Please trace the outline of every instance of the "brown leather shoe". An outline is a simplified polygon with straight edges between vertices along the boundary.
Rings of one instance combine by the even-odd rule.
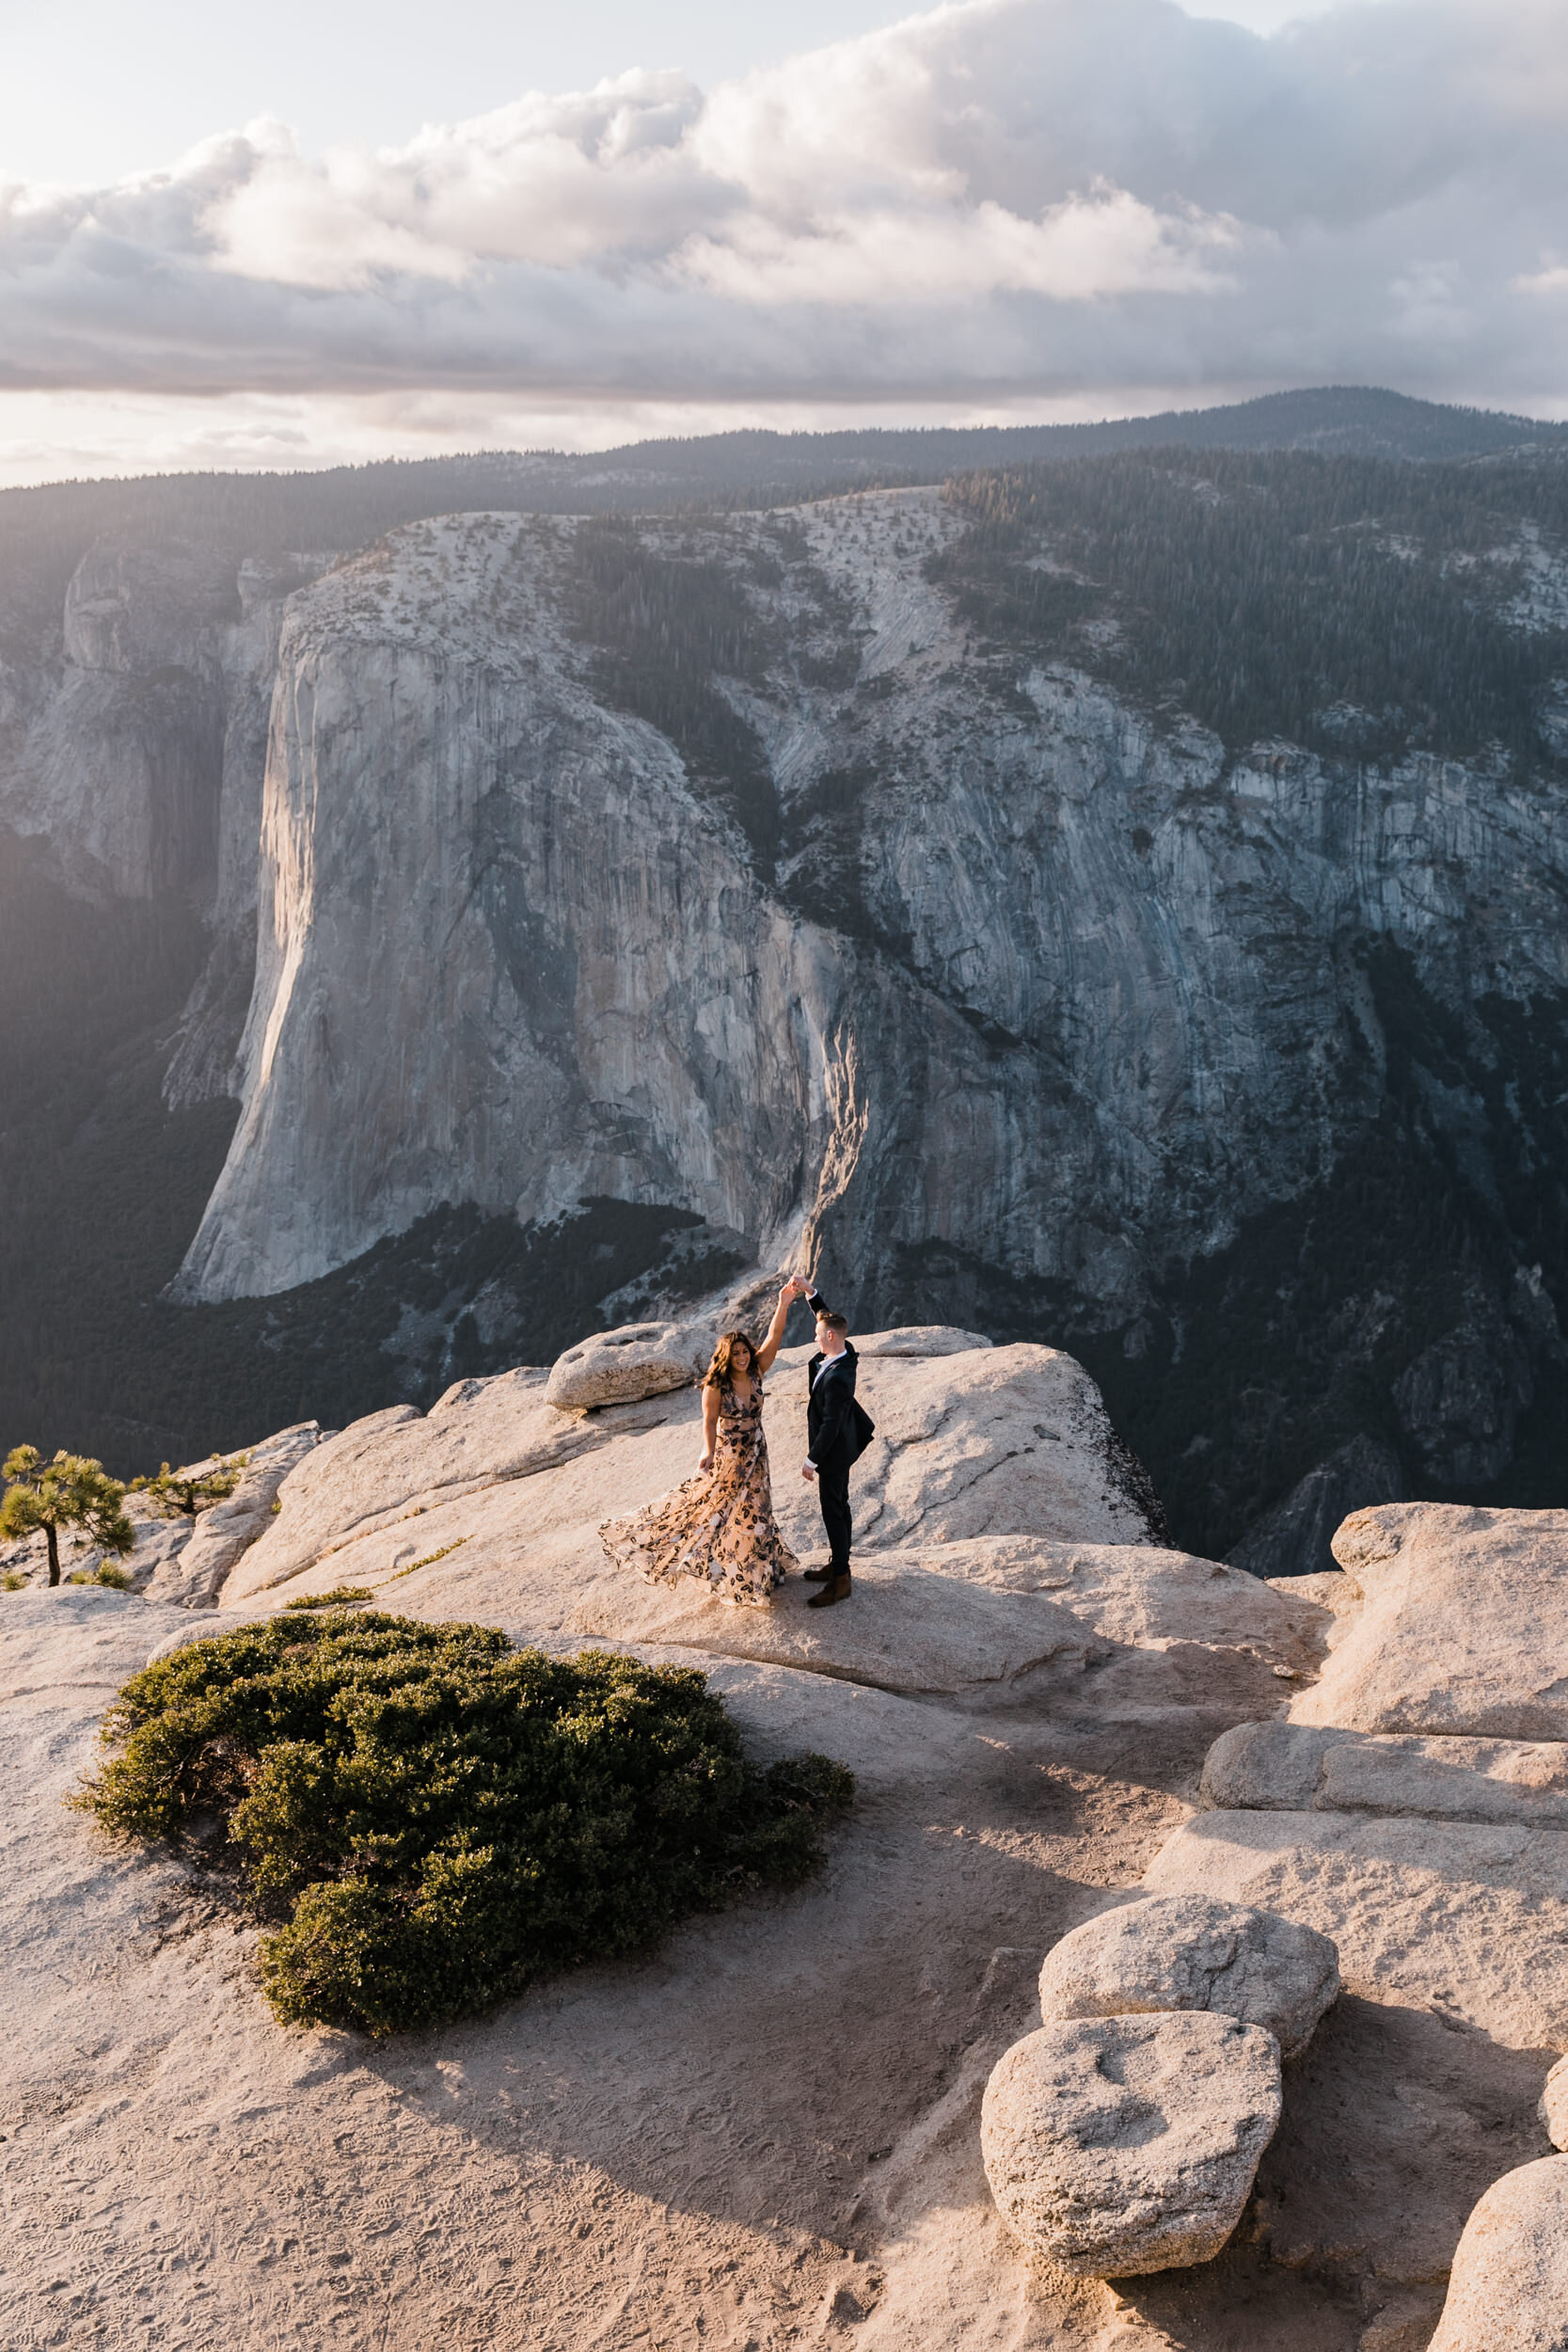
[[[835,1572],[831,1563],[826,1565],[809,1567],[802,1572],[803,1581],[815,1582],[825,1582],[831,1580]]]
[[[832,1606],[851,1597],[852,1578],[848,1570],[832,1574],[831,1581],[824,1581],[822,1589],[808,1600],[807,1607],[814,1610]]]

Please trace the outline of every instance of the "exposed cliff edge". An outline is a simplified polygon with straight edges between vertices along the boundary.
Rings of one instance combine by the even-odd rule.
[[[686,1253],[721,1273],[804,1254],[860,1321],[943,1316],[999,1337],[1062,1340],[1089,1360],[1185,1529],[1224,1549],[1275,1505],[1249,1565],[1315,1566],[1338,1509],[1402,1491],[1536,1496],[1563,1419],[1568,961],[1560,918],[1568,824],[1551,670],[1561,573],[1555,472],[1499,467],[1482,482],[1516,519],[1476,519],[1477,477],[1440,476],[1460,517],[1437,552],[1392,539],[1361,509],[1396,473],[1357,476],[1323,546],[1355,532],[1393,630],[1402,580],[1440,654],[1457,579],[1492,632],[1501,685],[1447,704],[1412,655],[1403,710],[1354,707],[1325,671],[1297,739],[1238,732],[1196,675],[1154,693],[1139,631],[1169,608],[1105,591],[1070,532],[1012,541],[1000,573],[990,521],[937,490],[878,491],[774,513],[638,523],[480,514],[409,524],[353,561],[100,546],[71,581],[55,652],[14,667],[0,815],[72,890],[156,903],[165,930],[206,923],[207,965],[168,1046],[167,1099],[198,1107],[237,1092],[240,1120],[177,1279],[186,1301],[283,1298],[453,1206],[520,1225],[530,1248],[595,1201],[693,1220]],[[384,1393],[430,1397],[444,1378],[528,1346],[528,1310],[457,1276],[391,1312]],[[690,1296],[662,1227],[600,1294],[607,1321],[643,1298]],[[1160,494],[1244,516],[1271,488],[1168,473]],[[1535,748],[1484,739],[1499,694]],[[1245,708],[1296,709],[1294,684]]]

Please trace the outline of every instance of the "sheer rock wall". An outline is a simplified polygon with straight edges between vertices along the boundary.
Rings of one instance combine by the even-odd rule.
[[[260,822],[258,968],[239,1064],[243,1121],[182,1280],[193,1298],[280,1290],[330,1268],[445,1198],[546,1217],[585,1194],[681,1201],[769,1256],[819,1230],[840,1290],[885,1288],[899,1245],[940,1240],[1133,1315],[1163,1260],[1226,1241],[1249,1211],[1326,1175],[1348,1128],[1375,1109],[1385,1055],[1375,1012],[1347,962],[1347,939],[1370,933],[1409,947],[1450,994],[1507,971],[1514,990],[1568,987],[1568,954],[1555,913],[1568,834],[1552,802],[1502,788],[1486,768],[1416,755],[1388,773],[1339,769],[1287,745],[1262,745],[1228,768],[1219,742],[1188,723],[1158,728],[1084,675],[1026,665],[1015,680],[965,660],[961,630],[920,567],[951,525],[924,491],[809,509],[802,553],[770,591],[744,572],[775,526],[751,517],[729,533],[737,594],[778,626],[768,659],[726,691],[765,748],[784,835],[773,873],[665,734],[617,707],[565,619],[574,529],[494,516],[413,526],[293,596],[281,626]],[[844,628],[860,653],[855,679],[825,688],[801,677],[800,635]],[[253,821],[254,763],[236,755],[222,779],[218,835],[237,846]],[[246,928],[244,855],[230,845],[218,905],[220,933]],[[854,824],[835,807],[854,774]]]

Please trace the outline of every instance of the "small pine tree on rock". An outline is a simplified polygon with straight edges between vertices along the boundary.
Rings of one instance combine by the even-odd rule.
[[[152,1507],[167,1518],[194,1517],[202,1509],[233,1494],[249,1457],[244,1454],[219,1460],[208,1469],[173,1471],[166,1460],[155,1476],[139,1476],[132,1481],[132,1491],[145,1494]]]
[[[49,1587],[60,1584],[59,1534],[70,1532],[78,1546],[88,1546],[122,1556],[133,1549],[136,1532],[121,1508],[126,1486],[105,1473],[100,1461],[59,1452],[47,1463],[34,1446],[14,1447],[2,1467],[8,1486],[0,1509],[0,1537],[20,1538],[42,1531],[46,1538]]]

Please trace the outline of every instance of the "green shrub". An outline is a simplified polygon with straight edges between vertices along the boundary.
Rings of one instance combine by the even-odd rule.
[[[806,1756],[761,1771],[744,1757],[736,1729],[701,1674],[591,1651],[567,1661],[513,1647],[502,1633],[474,1625],[428,1625],[376,1612],[301,1609],[187,1647],[147,1667],[122,1688],[103,1726],[111,1759],[75,1800],[113,1834],[147,1839],[205,1839],[220,1860],[242,1872],[250,1901],[273,1926],[260,1947],[263,1989],[281,2021],[356,2026],[375,2034],[438,2024],[514,1995],[544,1971],[644,1949],[679,1918],[763,1883],[796,1883],[818,1864],[820,1826],[852,1800],[853,1776],[823,1756]]]
[[[24,1575],[13,1569],[7,1569],[0,1577],[0,1588],[8,1591],[16,1591],[29,1588],[29,1579]]]
[[[95,1584],[121,1591],[131,1590],[135,1581],[130,1574],[113,1562],[102,1561],[95,1568],[75,1570],[64,1580],[69,1584]]]

